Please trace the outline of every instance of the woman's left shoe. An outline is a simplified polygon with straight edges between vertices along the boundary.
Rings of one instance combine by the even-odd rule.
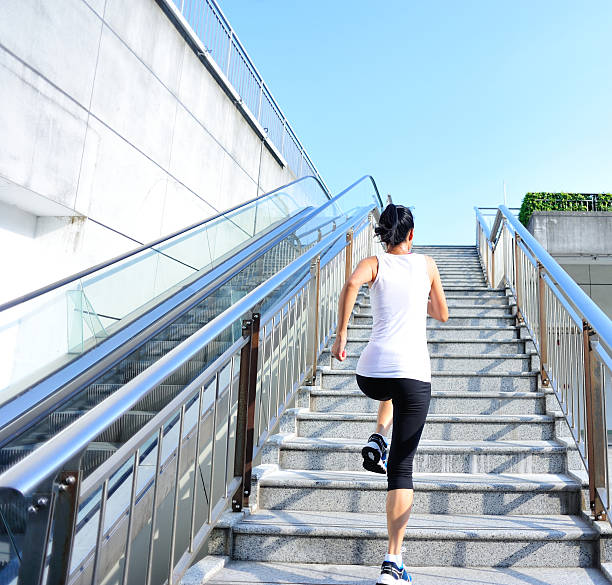
[[[381,573],[375,585],[392,585],[402,581],[409,583],[412,583],[412,576],[407,572],[403,566],[401,568],[391,561],[383,561],[381,568]]]
[[[387,468],[387,463],[388,445],[386,440],[380,433],[373,433],[369,438],[367,444],[362,448],[363,466],[366,470],[377,473],[386,474]]]

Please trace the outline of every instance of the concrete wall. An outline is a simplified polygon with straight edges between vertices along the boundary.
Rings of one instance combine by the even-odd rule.
[[[531,216],[527,230],[533,235],[604,312],[612,319],[612,212],[563,212],[559,211],[549,212],[537,211]]]
[[[211,215],[295,179],[293,173],[272,154],[154,0],[4,0],[0,22],[0,126],[3,136],[0,148],[0,264],[3,277],[0,298],[2,302]]]

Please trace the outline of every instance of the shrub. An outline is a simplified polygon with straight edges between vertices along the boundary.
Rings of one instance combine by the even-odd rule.
[[[526,228],[533,212],[536,211],[612,211],[612,194],[595,194],[565,193],[529,192],[524,196],[519,213],[519,220]]]

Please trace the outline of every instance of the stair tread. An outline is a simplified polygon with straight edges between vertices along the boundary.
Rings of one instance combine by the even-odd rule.
[[[232,560],[219,572],[206,581],[209,585],[319,585],[323,582],[331,584],[354,585],[369,585],[375,582],[380,572],[380,565],[372,566],[357,565],[288,563],[247,561]],[[406,560],[406,567],[419,585],[455,585],[462,583],[497,585],[525,585],[530,583],[542,585],[610,585],[605,576],[597,568],[525,568],[521,567],[503,568],[427,567],[409,567]],[[189,570],[183,581],[184,585],[200,585],[201,582],[196,565]],[[195,581],[187,580],[192,574]],[[375,562],[381,559],[371,559]]]
[[[473,490],[492,490],[502,489],[520,492],[527,491],[574,491],[583,487],[580,481],[566,474],[542,473],[502,473],[498,474],[488,473],[434,473],[414,472],[413,479],[421,490],[425,488]],[[265,474],[260,481],[260,486],[297,487],[322,488],[344,487],[351,488],[360,487],[372,489],[386,489],[387,485],[386,475],[362,471],[308,470],[286,470],[280,469]]]
[[[474,539],[478,540],[485,539],[506,540],[510,539],[531,540],[590,540],[598,537],[598,531],[577,515],[505,515],[437,514],[413,513],[406,529],[406,538]],[[257,533],[292,534],[301,533],[310,536],[337,536],[341,535],[365,538],[387,538],[386,513],[299,511],[268,510],[262,509],[247,515],[233,527],[234,533]]]
[[[493,377],[505,376],[516,377],[534,377],[538,375],[538,372],[532,371],[492,371],[485,372],[463,371],[444,371],[432,370],[431,374],[432,378],[435,376],[471,376],[484,377],[488,376]],[[356,375],[356,370],[351,368],[339,369],[334,369],[327,366],[317,366],[317,370],[319,370],[327,375]]]
[[[434,450],[452,452],[467,452],[474,451],[491,453],[492,452],[565,452],[567,449],[566,445],[554,440],[528,440],[508,439],[491,441],[483,440],[465,440],[420,439],[419,446],[419,452]],[[329,438],[292,436],[285,437],[282,443],[282,448],[329,450],[342,451],[356,451],[360,453],[364,443],[364,438]]]
[[[429,355],[431,359],[437,358],[452,359],[488,359],[492,358],[499,359],[529,359],[532,354],[528,353],[495,353],[484,353],[475,355],[467,353],[437,353]],[[346,352],[346,357],[359,357],[362,352],[350,350]],[[325,348],[322,353],[330,353],[332,349],[328,348]]]
[[[442,421],[455,422],[476,422],[480,423],[499,422],[504,423],[517,422],[550,423],[554,422],[555,417],[547,414],[476,414],[458,413],[456,414],[428,413],[426,420],[429,422],[438,422]],[[317,412],[304,410],[297,413],[298,420],[333,420],[376,421],[377,413],[360,413],[335,411],[331,412]]]
[[[536,391],[532,392],[510,391],[484,391],[474,392],[458,391],[432,390],[431,394],[432,398],[437,397],[462,398],[474,398],[478,399],[485,398],[514,399],[528,398],[531,399],[542,398],[546,396],[548,392]],[[311,396],[321,396],[350,397],[354,396],[367,398],[361,390],[355,388],[333,389],[307,386]],[[548,393],[552,393],[551,389]]]

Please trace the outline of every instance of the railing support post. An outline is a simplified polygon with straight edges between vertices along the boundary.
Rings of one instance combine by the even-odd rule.
[[[46,585],[62,585],[68,582],[69,578],[72,553],[78,513],[78,504],[82,474],[80,468],[81,454],[72,465],[60,472],[57,479],[57,493],[53,512],[54,516],[51,557]]]
[[[251,488],[252,460],[253,453],[257,374],[260,323],[260,313],[253,313],[252,318],[244,321],[242,325],[242,334],[248,336],[248,343],[241,349],[236,440],[236,449],[234,463],[234,476],[241,476],[241,482],[232,498],[232,510],[238,512],[249,505],[249,499]]]
[[[520,237],[515,231],[514,238],[514,269],[515,283],[516,307],[517,311],[516,316],[518,324],[522,324],[524,322],[521,311],[520,299],[520,282],[521,270],[519,254],[519,247]]]
[[[346,234],[345,262],[345,283],[349,279],[353,271],[352,266],[353,249],[354,233],[352,228]]]
[[[22,549],[23,553],[19,569],[18,584],[40,585],[43,581],[45,561],[53,518],[53,510],[55,502],[55,496],[53,492],[52,481],[48,481],[48,485],[42,487],[30,498],[31,502],[27,509],[26,531]]]
[[[543,265],[538,260],[537,264],[538,272],[538,305],[539,327],[540,372],[541,382],[544,387],[549,387],[549,379],[545,369],[548,363],[547,350],[547,323],[546,316],[545,293],[545,285],[543,271]]]
[[[489,243],[484,234],[482,232],[482,236],[484,240],[484,246],[485,266],[485,270],[487,283],[491,286],[492,286],[492,279],[490,279],[489,264]]]
[[[495,247],[492,241],[491,244],[491,286],[492,288],[496,288],[495,277],[495,255],[496,245]]]
[[[606,471],[605,466],[605,454],[603,450],[607,448],[607,434],[605,426],[602,382],[597,362],[591,347],[591,338],[594,334],[593,330],[587,321],[583,319],[583,348],[584,370],[587,455],[589,483],[589,503],[594,519],[598,520],[605,519],[606,515],[604,507],[598,495],[598,488],[605,488]]]
[[[308,365],[309,371],[306,378],[308,384],[314,385],[316,378],[316,368],[318,356],[319,321],[320,315],[319,305],[320,301],[320,256],[318,255],[311,262],[310,268],[311,284],[308,299],[309,325],[307,334],[309,347],[308,356]]]

